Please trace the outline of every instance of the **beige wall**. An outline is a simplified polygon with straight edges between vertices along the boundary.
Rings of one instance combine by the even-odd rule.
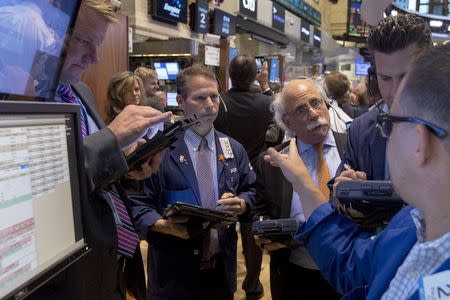
[[[334,35],[341,35],[346,31],[348,3],[348,0],[339,0],[337,4],[333,4],[327,0],[305,0],[305,2],[309,4],[316,9],[320,11],[322,19],[321,27],[325,30],[330,32]]]

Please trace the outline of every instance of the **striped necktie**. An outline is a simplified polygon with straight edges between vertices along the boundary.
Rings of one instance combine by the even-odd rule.
[[[105,197],[109,196],[112,201],[113,199],[113,204],[118,215],[120,219],[120,225],[116,221],[116,226],[118,241],[118,254],[129,258],[133,257],[135,251],[139,241],[138,236],[134,228],[131,220],[124,204],[117,190],[114,186],[109,187],[111,188],[101,190],[101,192]]]
[[[326,198],[328,199],[330,195],[330,191],[327,185],[328,181],[331,179],[330,174],[330,172],[324,157],[323,152],[323,143],[319,143],[319,144],[312,145],[317,154],[317,167],[316,165],[317,173],[317,181],[319,189]]]
[[[202,138],[199,145],[197,158],[196,169],[195,171],[199,189],[202,206],[208,208],[213,209],[216,207],[217,201],[214,190],[213,177],[208,152],[206,139]],[[205,238],[203,245],[203,258],[208,259],[220,251],[218,236],[218,231],[215,229],[209,229],[209,236]]]
[[[82,106],[78,99],[74,94],[70,85],[67,85],[59,84],[57,88],[57,92],[61,98],[62,101],[66,103],[79,104],[80,106],[80,115],[81,129],[82,137],[89,135],[89,132],[87,118],[87,114],[83,105]]]

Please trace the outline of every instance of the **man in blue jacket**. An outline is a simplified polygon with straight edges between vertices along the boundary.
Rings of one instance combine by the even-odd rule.
[[[408,73],[402,82],[387,116],[378,119],[378,123],[383,133],[389,140],[387,151],[387,157],[396,191],[411,205],[401,210],[378,236],[364,233],[348,218],[338,214],[314,185],[303,162],[297,154],[295,142],[291,141],[289,157],[282,156],[273,149],[269,149],[269,154],[266,158],[271,164],[280,166],[286,178],[292,182],[294,188],[306,201],[302,202],[307,222],[299,228],[296,238],[305,242],[307,248],[326,278],[348,299],[419,299],[419,295],[424,296],[444,296],[450,293],[448,283],[450,279],[450,263],[450,207],[449,203],[450,186],[449,182],[450,174],[450,122],[448,117],[450,113],[450,80],[450,44],[425,50],[412,65]]]
[[[136,227],[141,236],[147,239],[150,245],[148,255],[148,289],[151,299],[232,299],[236,288],[236,256],[237,236],[234,225],[223,229],[209,229],[199,234],[191,235],[186,224],[187,218],[162,218],[164,209],[176,201],[212,208],[217,207],[243,219],[249,214],[251,204],[254,198],[254,185],[256,177],[250,165],[248,157],[242,145],[214,129],[213,124],[218,112],[219,100],[218,86],[214,74],[203,66],[195,65],[180,72],[176,80],[179,106],[186,116],[198,115],[201,123],[190,128],[165,153],[158,173],[145,182],[144,195],[131,197],[133,204],[131,208]]]

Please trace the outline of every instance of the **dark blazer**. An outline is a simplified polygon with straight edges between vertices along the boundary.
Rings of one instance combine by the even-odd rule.
[[[114,135],[105,125],[96,111],[95,101],[88,87],[81,83],[74,86],[74,90],[85,106],[88,113],[95,122],[100,130],[95,133],[84,138],[84,162],[88,176],[89,194],[88,199],[82,199],[83,228],[87,242],[92,250],[45,286],[32,295],[30,299],[125,299],[124,292],[125,285],[131,288],[140,299],[145,299],[145,278],[139,246],[133,259],[127,260],[125,272],[122,272],[122,268],[117,259],[117,241],[116,226],[110,205],[95,193],[94,178],[106,178],[120,174],[129,169],[126,161]],[[124,200],[124,205],[128,206],[126,196],[119,187],[119,192]]]
[[[129,196],[132,202],[132,211],[136,226],[141,236],[146,238],[151,246],[148,253],[148,286],[150,297],[169,299],[192,299],[192,291],[194,284],[198,282],[200,274],[199,267],[202,254],[203,233],[186,240],[169,235],[150,232],[149,228],[163,215],[163,209],[175,201],[181,201],[193,204],[200,205],[200,195],[193,165],[190,161],[189,151],[182,137],[168,148],[163,158],[159,171],[145,182],[144,195]],[[247,202],[248,208],[252,205],[254,198],[254,192],[255,174],[251,168],[247,155],[242,145],[230,138],[231,147],[234,153],[234,158],[219,160],[222,150],[219,141],[220,137],[226,136],[215,130],[216,149],[218,158],[217,169],[219,196],[226,192],[234,193]],[[219,230],[219,243],[224,262],[227,284],[231,295],[236,289],[236,251],[237,237],[234,225],[227,228]]]
[[[372,110],[353,120],[351,127],[349,128],[345,153],[341,165],[338,169],[336,175],[340,174],[344,169],[343,163],[346,163],[354,169],[360,171],[364,171],[367,175],[367,180],[383,180],[385,176],[385,163],[386,139],[382,137],[380,131],[377,126],[376,121],[379,111],[377,108],[373,108]]]
[[[259,156],[255,167],[255,171],[257,175],[256,192],[254,208],[254,214],[257,216],[264,216],[273,219],[289,218],[291,209],[293,189],[291,183],[288,182],[282,173],[281,169],[277,167],[273,167],[264,161],[264,153]],[[285,264],[289,259],[291,250],[287,248],[283,248],[270,253],[271,257],[270,267],[271,277],[271,286],[277,294],[277,287],[275,281],[277,277],[278,268],[281,264]],[[338,151],[341,157],[343,156],[346,134],[333,132]],[[283,149],[289,145],[289,141],[276,147],[277,151]],[[280,295],[277,299],[281,297]]]
[[[260,153],[266,150],[265,144],[266,132],[269,126],[273,121],[273,114],[270,110],[270,106],[272,102],[273,98],[264,94],[238,91],[232,88],[223,97],[223,102],[219,107],[219,113],[214,125],[216,129],[232,137],[243,145],[248,154],[250,161],[254,161]]]

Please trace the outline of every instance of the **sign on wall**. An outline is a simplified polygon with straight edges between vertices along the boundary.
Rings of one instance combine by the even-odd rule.
[[[196,3],[191,5],[191,27],[193,31],[200,33],[207,33],[209,28],[209,7],[207,2],[200,0],[198,0]]]
[[[218,66],[220,65],[220,48],[216,47],[209,46],[205,46],[205,65]]]
[[[257,19],[257,0],[239,0],[239,13],[243,15],[247,16],[254,19]]]
[[[272,27],[280,31],[284,32],[285,28],[285,11],[284,7],[283,7],[277,3],[273,2],[272,13]]]

